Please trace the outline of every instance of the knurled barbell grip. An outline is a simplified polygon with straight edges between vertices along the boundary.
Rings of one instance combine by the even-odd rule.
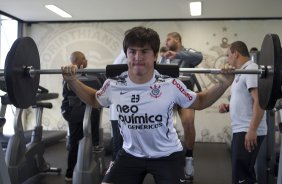
[[[198,68],[180,68],[179,71],[185,73],[202,73],[215,74],[219,74],[223,73],[221,69],[214,69]],[[248,69],[236,69],[232,71],[231,74],[261,74],[263,73],[263,69],[252,69],[254,70]]]
[[[36,74],[61,74],[63,73],[61,69],[44,69],[36,70],[31,68],[28,72],[30,76],[34,76]],[[79,73],[95,74],[101,73],[105,73],[105,69],[79,69],[78,68],[77,73],[81,74]]]

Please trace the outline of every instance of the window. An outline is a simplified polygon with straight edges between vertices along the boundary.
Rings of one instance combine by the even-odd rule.
[[[6,16],[0,14],[0,64],[0,68],[3,69],[5,64],[5,61],[7,54],[13,43],[18,37],[18,21],[10,18]],[[14,133],[13,124],[14,117],[15,107],[11,105],[8,105],[7,108],[1,104],[1,107],[0,116],[5,116],[6,120],[6,122],[10,122],[5,124],[3,131],[4,134],[10,135]],[[6,94],[6,92],[5,92],[0,89],[0,96],[2,96]]]

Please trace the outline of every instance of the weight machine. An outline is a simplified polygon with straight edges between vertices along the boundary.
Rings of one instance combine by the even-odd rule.
[[[54,172],[60,174],[62,169],[58,168],[53,168],[45,161],[44,156],[44,151],[45,145],[42,141],[42,130],[43,128],[41,124],[42,122],[42,114],[44,108],[52,108],[52,103],[47,103],[39,102],[34,105],[34,108],[36,108],[36,125],[32,133],[31,141],[27,145],[24,138],[24,133],[22,123],[22,119],[21,121],[23,109],[17,108],[16,110],[14,122],[14,129],[15,133],[9,140],[6,152],[6,162],[10,177],[11,183],[14,184],[20,184],[30,178],[40,173],[45,172]]]
[[[39,87],[38,92],[36,96],[37,103],[31,106],[36,109],[36,125],[32,131],[24,131],[21,118],[22,116],[23,109],[17,107],[14,120],[14,135],[10,136],[11,137],[3,135],[4,139],[0,141],[7,147],[6,151],[5,160],[4,159],[4,155],[1,144],[0,156],[1,160],[1,174],[5,180],[4,184],[5,183],[19,184],[36,175],[42,172],[55,172],[60,174],[61,170],[60,168],[52,168],[44,159],[43,155],[46,142],[43,142],[42,117],[44,107],[45,108],[52,108],[52,104],[40,102],[41,101],[54,99],[58,97],[58,94],[54,93],[48,93],[48,90],[42,87]],[[11,104],[11,103],[7,94],[1,97],[0,120],[5,120],[4,115],[5,117],[6,107]],[[5,90],[3,83],[6,81],[1,80],[1,89]],[[65,137],[66,133],[61,133],[58,134],[57,138],[61,136]],[[6,169],[9,174],[5,173]]]
[[[75,166],[73,174],[73,184],[100,184],[105,168],[105,151],[103,146],[98,150],[93,149],[92,142],[91,121],[91,117],[92,107],[86,104],[83,122],[83,131],[84,137],[80,140],[79,145],[77,160],[76,166]],[[81,75],[78,79],[85,84],[91,87],[96,89],[100,89],[103,83],[106,78],[102,75],[97,76],[85,75]],[[99,145],[103,145],[103,132],[100,128],[99,134],[100,138]],[[99,112],[102,113],[102,110]]]

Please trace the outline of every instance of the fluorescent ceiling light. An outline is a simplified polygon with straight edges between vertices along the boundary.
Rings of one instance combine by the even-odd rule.
[[[202,12],[201,13],[202,8],[202,4],[199,0],[199,2],[190,2],[190,12],[191,16],[200,16]]]
[[[63,10],[54,5],[45,5],[46,8],[55,13],[61,16],[62,17],[67,18],[71,18],[72,16]]]

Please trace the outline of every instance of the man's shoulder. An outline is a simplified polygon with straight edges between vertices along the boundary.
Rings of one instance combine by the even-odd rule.
[[[251,69],[257,69],[258,68],[258,64],[250,60],[250,61],[247,62],[248,66],[247,64],[246,68]]]
[[[199,53],[200,52],[192,48],[183,48],[183,50],[182,51],[195,53]]]
[[[110,83],[110,85],[121,85],[126,84],[128,76],[128,73],[126,72],[125,72],[121,73],[121,74],[114,77],[109,78],[107,79]]]
[[[162,84],[169,83],[173,83],[171,82],[175,79],[167,75],[157,74],[155,76],[156,80],[155,83],[164,83]]]

